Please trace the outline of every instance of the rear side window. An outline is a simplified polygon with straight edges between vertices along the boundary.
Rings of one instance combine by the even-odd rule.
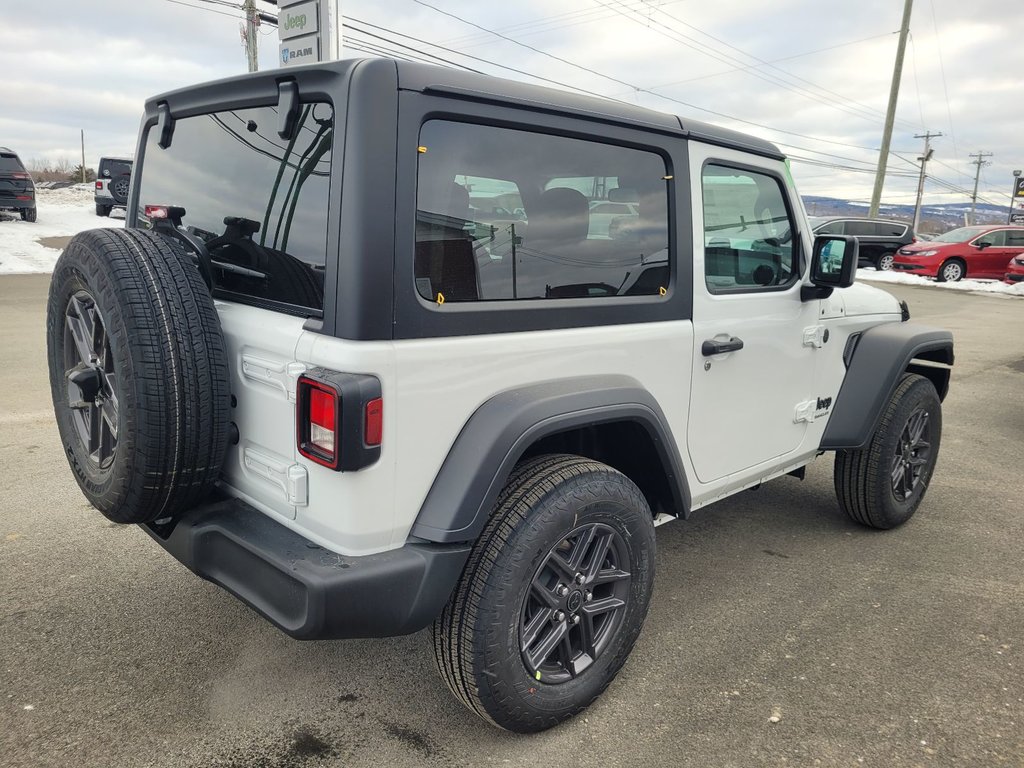
[[[793,284],[799,276],[798,254],[793,235],[794,229],[780,179],[766,173],[708,163],[703,169],[702,176],[705,244],[705,282],[710,293],[781,289]]]
[[[878,222],[876,225],[876,234],[888,237],[901,237],[907,232],[907,226],[898,223]]]
[[[1011,247],[1024,247],[1024,230],[1006,230],[1006,246]]]
[[[845,227],[845,234],[853,236],[874,236],[878,233],[876,223],[864,221],[847,221]]]
[[[659,295],[669,285],[667,174],[665,161],[656,153],[590,141],[491,126],[431,120],[421,128],[417,194],[415,281],[418,293],[428,301],[447,302],[596,298],[614,296]]]
[[[318,314],[323,308],[329,193],[334,114],[329,103],[304,104],[295,138],[291,141],[278,138],[278,111],[272,106],[225,111],[176,120],[170,148],[159,148],[156,128],[149,131],[141,173],[138,216],[145,223],[145,205],[184,207],[182,226],[205,243],[214,266],[215,294],[249,303],[282,305],[278,308],[304,315]]]
[[[16,155],[7,153],[0,153],[0,172],[22,172],[25,170],[19,159]]]

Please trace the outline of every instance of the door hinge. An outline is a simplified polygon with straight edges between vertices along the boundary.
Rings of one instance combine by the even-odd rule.
[[[297,362],[271,361],[247,354],[242,355],[241,373],[244,377],[278,390],[291,402],[295,402],[297,379],[308,369],[305,364]]]
[[[821,348],[829,340],[829,331],[824,325],[816,325],[805,328],[803,334],[803,345],[817,348]]]
[[[815,421],[818,402],[816,399],[798,403],[795,409],[794,423],[806,422],[810,423]]]

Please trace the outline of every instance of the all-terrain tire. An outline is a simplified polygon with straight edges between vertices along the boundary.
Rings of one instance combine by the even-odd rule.
[[[880,422],[868,445],[863,449],[837,451],[834,468],[834,481],[837,498],[842,508],[853,520],[866,526],[882,529],[894,528],[908,521],[919,506],[930,483],[939,453],[942,424],[941,404],[934,386],[927,378],[914,374],[904,374],[884,411]]]
[[[180,247],[157,234],[139,230],[96,229],[75,235],[59,259],[52,277],[47,310],[47,337],[51,390],[61,442],[75,476],[87,499],[110,520],[122,523],[141,523],[170,517],[198,503],[208,493],[222,468],[228,439],[230,398],[227,356],[216,310],[198,271]]]
[[[105,205],[97,203],[95,205],[96,215],[102,217],[109,217],[112,209],[112,206]]]
[[[574,455],[546,455],[521,462],[510,477],[450,599],[433,628],[434,656],[441,676],[458,699],[480,717],[500,727],[517,732],[535,732],[550,728],[586,708],[603,692],[625,662],[642,628],[652,591],[655,548],[653,518],[642,493],[626,476],[603,464]],[[535,656],[549,661],[532,669],[527,664],[527,653],[555,637],[556,631],[567,639],[568,648],[558,641],[555,653]],[[574,581],[572,574],[558,575],[564,566],[581,569]],[[598,613],[618,601],[623,604],[604,614]],[[593,653],[572,650],[574,641]],[[560,668],[560,659],[574,661]]]

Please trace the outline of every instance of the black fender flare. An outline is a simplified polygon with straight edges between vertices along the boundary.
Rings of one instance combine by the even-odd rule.
[[[626,421],[638,423],[651,438],[669,482],[674,504],[680,515],[689,514],[690,498],[684,468],[665,416],[654,397],[635,379],[620,374],[571,378],[530,385],[498,393],[482,404],[467,421],[448,453],[423,503],[410,533],[411,537],[439,543],[454,543],[476,540],[483,528],[498,496],[515,465],[531,445],[542,438],[579,427]]]
[[[820,444],[821,450],[860,449],[867,444],[876,430],[886,404],[892,396],[903,373],[908,371],[925,375],[934,383],[941,400],[948,392],[950,369],[954,362],[953,336],[949,331],[907,322],[874,326],[853,337],[845,355],[847,371]]]

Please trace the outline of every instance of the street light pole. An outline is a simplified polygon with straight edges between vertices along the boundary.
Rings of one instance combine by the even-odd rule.
[[[1008,215],[1007,224],[1013,223],[1014,215],[1013,206],[1019,195],[1024,202],[1024,185],[1021,178],[1022,170],[1013,170],[1014,182],[1011,191],[1010,205]]]

